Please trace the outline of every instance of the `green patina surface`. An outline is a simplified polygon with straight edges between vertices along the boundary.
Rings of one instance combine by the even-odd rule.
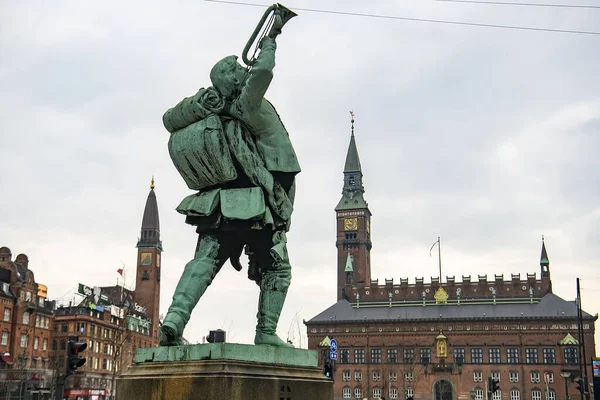
[[[287,356],[292,363],[305,362],[302,350],[295,350],[284,357],[272,347],[250,350],[248,346],[227,344],[222,347],[181,347],[183,332],[194,308],[223,265],[228,261],[239,271],[242,267],[239,258],[245,248],[249,257],[248,276],[260,286],[255,343],[286,347],[290,346],[276,335],[277,326],[291,280],[291,267],[287,252],[285,232],[289,230],[295,193],[295,177],[300,168],[289,134],[274,106],[264,97],[272,81],[275,64],[276,39],[285,23],[296,14],[277,3],[266,10],[262,21],[273,11],[271,30],[257,41],[260,51],[248,69],[238,63],[236,56],[227,56],[214,65],[210,73],[211,86],[201,89],[193,96],[187,97],[165,112],[162,122],[169,133],[168,151],[174,165],[189,188],[197,192],[184,198],[176,210],[186,216],[186,223],[195,226],[199,236],[194,257],[185,267],[160,330],[160,343],[174,348],[141,350],[138,354],[144,361],[148,359],[179,360],[200,359],[207,350],[208,356],[251,361],[284,362]]]
[[[231,360],[299,366],[304,367],[316,367],[318,360],[317,351],[278,346],[262,345],[251,345],[228,343],[211,343],[183,346],[168,346],[149,348],[142,348],[137,350],[135,356],[135,363],[158,362],[194,361],[203,360]]]

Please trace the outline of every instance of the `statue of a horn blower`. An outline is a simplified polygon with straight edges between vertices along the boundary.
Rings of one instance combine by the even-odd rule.
[[[276,14],[282,18],[282,26],[286,24],[289,20],[298,15],[279,3],[277,3],[272,5],[266,10],[243,50],[242,59],[247,66],[252,67],[256,61],[255,55],[253,55],[249,60],[248,55],[252,44],[256,42],[258,44],[267,33],[270,33],[272,22]],[[264,24],[271,13],[272,14],[267,27],[263,29]],[[258,35],[261,30],[263,30],[263,35],[256,41]],[[254,54],[257,54],[255,48]]]
[[[165,113],[163,120],[170,133],[169,152],[176,167],[190,189],[198,192],[186,197],[177,208],[178,212],[186,216],[186,223],[195,226],[198,237],[194,258],[187,263],[174,293],[171,305],[160,329],[160,344],[164,346],[183,344],[182,334],[194,308],[225,263],[229,261],[236,270],[242,269],[239,259],[245,246],[249,261],[247,277],[256,282],[260,289],[255,337],[253,342],[258,345],[291,346],[276,335],[277,327],[291,280],[291,266],[288,254],[286,233],[290,227],[295,191],[295,177],[300,168],[289,134],[273,104],[264,97],[273,81],[277,46],[276,40],[285,22],[297,15],[278,3],[268,8],[243,51],[243,60],[248,67],[241,65],[235,55],[226,56],[214,65],[209,74],[212,86],[200,89],[196,95],[187,98]],[[248,57],[248,51],[254,42],[258,43],[255,57]]]

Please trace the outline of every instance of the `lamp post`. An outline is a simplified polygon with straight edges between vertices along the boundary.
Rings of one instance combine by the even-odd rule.
[[[564,378],[565,386],[565,400],[569,400],[568,387],[568,380],[571,376],[571,373],[567,371],[561,371],[560,375]]]

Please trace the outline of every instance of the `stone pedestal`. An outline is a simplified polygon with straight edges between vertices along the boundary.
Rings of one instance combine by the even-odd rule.
[[[156,400],[162,399],[173,400],[250,400],[254,399],[267,400],[331,400],[333,396],[333,383],[323,376],[321,369],[317,367],[317,355],[315,351],[267,346],[257,346],[223,343],[211,344],[140,349],[136,352],[136,363],[117,380],[117,399]]]

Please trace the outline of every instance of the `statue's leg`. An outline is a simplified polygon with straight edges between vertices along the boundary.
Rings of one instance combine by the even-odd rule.
[[[231,246],[236,238],[231,235],[220,234],[200,234],[197,244],[194,259],[187,263],[174,293],[171,305],[161,327],[160,344],[164,346],[182,344],[182,335],[185,327],[189,320],[193,309],[229,256]]]
[[[260,291],[255,339],[255,344],[266,344],[271,345],[293,347],[282,340],[276,335],[277,326],[291,280],[291,271],[284,232],[278,232],[273,235],[266,236],[261,232],[258,243],[251,242],[254,252],[255,261],[259,264],[262,275],[259,283]]]

